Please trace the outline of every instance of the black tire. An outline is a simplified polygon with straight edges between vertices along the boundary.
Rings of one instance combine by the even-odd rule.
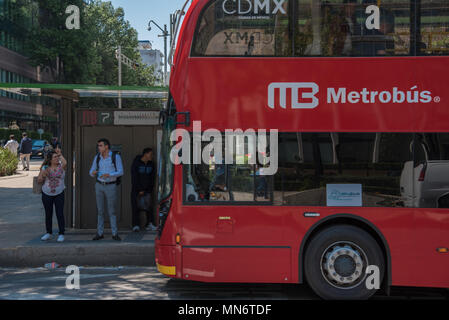
[[[370,234],[359,228],[349,225],[335,225],[322,230],[312,238],[306,250],[304,260],[304,268],[306,280],[315,293],[324,299],[331,300],[343,300],[352,299],[354,300],[367,299],[376,293],[377,289],[368,289],[366,283],[370,274],[365,274],[368,265],[374,265],[379,267],[380,285],[383,281],[385,266],[385,261],[380,247]],[[345,280],[354,282],[348,283],[343,283]],[[348,278],[340,277],[342,274]],[[342,254],[346,252],[351,255]],[[358,273],[358,278],[354,275]],[[364,263],[355,263],[360,261]],[[341,283],[337,282],[341,279]]]

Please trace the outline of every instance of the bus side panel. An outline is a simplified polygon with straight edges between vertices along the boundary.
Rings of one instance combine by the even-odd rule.
[[[318,224],[325,219],[331,219],[344,217],[356,220],[364,220],[377,229],[390,249],[392,280],[392,285],[403,286],[412,286],[418,283],[416,279],[416,273],[412,267],[416,262],[416,255],[414,243],[414,218],[412,209],[396,209],[382,213],[386,209],[378,208],[353,208],[349,207],[339,208],[313,207],[297,207],[297,212],[316,212],[321,214],[320,218],[307,218],[300,214],[291,215],[286,221],[285,226],[285,233],[288,243],[292,244],[299,239],[298,235],[304,230],[304,225],[313,225]],[[298,247],[297,254],[302,254]]]
[[[163,228],[162,234],[159,240],[161,245],[172,246],[176,244],[175,240],[178,233],[181,233],[182,225],[182,166],[176,165],[174,169],[173,188],[171,196],[172,203],[170,208],[169,213]]]
[[[437,287],[449,288],[449,253],[438,253],[437,248],[449,248],[449,211],[446,209],[415,209],[415,213],[416,225],[420,227],[416,229],[415,239],[416,239],[414,249],[417,255],[416,265],[411,267],[416,270],[416,274],[415,278],[416,286]]]
[[[333,99],[329,92],[343,88],[346,92],[360,91],[364,88],[378,92],[386,90],[391,91],[399,83],[403,84],[399,88],[405,92],[416,84],[415,75],[410,66],[418,63],[417,59],[405,58],[401,60],[391,59],[381,59],[309,58],[305,59],[291,58],[278,59],[272,58],[201,58],[191,57],[188,61],[188,73],[184,82],[177,85],[189,84],[188,90],[184,90],[186,104],[180,105],[180,111],[191,111],[192,120],[201,120],[203,128],[215,128],[221,130],[232,128],[254,128],[275,129],[286,132],[321,132],[346,131],[350,132],[365,131],[400,131],[407,132],[413,129],[417,115],[422,113],[417,104],[371,103],[343,103]],[[312,109],[295,109],[290,106],[291,101],[287,98],[287,107],[269,107],[269,88],[272,83],[295,83],[303,81],[316,84],[319,89],[315,96],[320,105]],[[278,89],[274,94],[276,104],[279,105],[280,94]],[[400,70],[386,78],[385,70]],[[355,76],[347,70],[365,70]],[[425,110],[432,110],[437,103],[426,105]],[[338,81],[328,75],[341,75]],[[439,93],[443,91],[433,87],[428,89]],[[378,68],[380,62],[385,65],[382,69]],[[372,82],[377,78],[383,81]],[[251,70],[251,72],[242,72],[242,70]],[[301,72],[291,72],[297,69]]]
[[[158,271],[167,276],[172,277],[176,277],[174,276],[181,277],[180,270],[177,264],[176,253],[176,246],[171,246],[161,245],[159,240],[156,240],[155,251],[155,260]]]
[[[217,247],[194,248],[188,247],[183,247],[183,274],[185,279],[207,282],[233,282],[242,283],[249,282],[272,283],[285,283],[290,281],[291,277],[291,255],[290,248],[249,248]]]
[[[297,281],[297,272],[292,272],[292,259],[291,248],[287,243],[284,236],[284,219],[289,211],[285,208],[266,206],[249,206],[185,205],[182,209],[183,229],[182,234],[183,256],[183,272],[201,281],[272,282],[292,282]]]

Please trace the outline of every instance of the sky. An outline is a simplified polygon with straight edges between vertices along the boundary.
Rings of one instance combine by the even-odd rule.
[[[165,24],[167,24],[167,30],[170,31],[170,14],[179,9],[179,11],[187,0],[110,0],[115,8],[122,7],[125,12],[125,19],[129,21],[132,27],[138,31],[138,40],[150,40],[153,46],[153,49],[159,49],[163,54],[164,50],[164,38],[158,36],[162,32],[152,23],[152,31],[147,30],[149,20],[153,20],[163,29]],[[167,38],[167,49],[169,52],[169,38]]]

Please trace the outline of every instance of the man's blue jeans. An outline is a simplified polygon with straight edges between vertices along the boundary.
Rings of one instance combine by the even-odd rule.
[[[109,215],[111,228],[113,236],[118,234],[116,211],[118,191],[118,185],[114,184],[103,185],[97,182],[95,185],[96,196],[96,200],[98,213],[98,217],[97,232],[100,236],[104,234],[104,224],[105,202],[107,209]]]

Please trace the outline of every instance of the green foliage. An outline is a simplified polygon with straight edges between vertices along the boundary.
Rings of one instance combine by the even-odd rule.
[[[0,140],[5,140],[5,141],[9,140],[9,137],[11,134],[14,135],[16,140],[20,143],[20,142],[22,138],[22,131],[18,130],[4,129],[0,129]],[[40,135],[37,132],[33,131],[27,131],[27,134],[31,139],[36,140],[40,139]],[[53,136],[51,133],[46,132],[42,134],[42,140],[46,140],[50,142]]]
[[[88,2],[81,0],[37,0],[40,10],[39,23],[29,35],[27,42],[31,53],[30,60],[35,66],[48,66],[56,83],[92,84],[105,85],[118,85],[118,64],[115,52],[118,46],[122,46],[122,53],[132,60],[136,61],[138,65],[131,69],[123,64],[122,71],[122,85],[153,86],[155,80],[153,68],[149,68],[143,65],[138,49],[138,37],[137,32],[124,17],[124,10],[120,8],[115,9],[111,3],[94,0]],[[81,28],[77,30],[66,30],[65,23],[68,16],[65,11],[69,5],[75,5],[80,8]]]
[[[146,98],[132,99],[127,99],[123,98],[122,101],[123,108],[130,109],[155,109],[159,110],[163,107],[164,103],[163,99]],[[79,104],[79,108],[89,108],[93,106],[98,109],[105,108],[118,108],[118,100],[116,99],[96,97],[86,97],[84,98],[80,98]]]
[[[42,138],[39,134],[39,133],[32,131],[28,132],[27,131],[28,136],[33,140],[48,140],[46,141],[50,142],[53,136],[51,133],[48,133],[46,132],[42,134]]]
[[[39,24],[31,31],[27,40],[28,50],[31,53],[30,58],[31,63],[37,66],[49,67],[52,76],[56,83],[65,83],[69,82],[78,83],[84,83],[90,80],[93,74],[90,61],[94,56],[94,51],[89,42],[89,28],[83,28],[79,30],[69,30],[65,27],[65,23],[67,16],[65,13],[66,9],[69,5],[75,5],[79,7],[82,13],[86,6],[83,0],[38,0],[37,3],[39,7]],[[83,15],[81,15],[81,23],[83,23]]]
[[[16,171],[18,164],[18,158],[12,153],[8,150],[3,148],[0,148],[0,176],[6,176],[13,175]]]
[[[5,141],[9,140],[9,137],[11,134],[15,136],[15,139],[19,141],[19,143],[22,136],[22,132],[19,130],[1,129],[0,130],[0,140],[5,140]]]

